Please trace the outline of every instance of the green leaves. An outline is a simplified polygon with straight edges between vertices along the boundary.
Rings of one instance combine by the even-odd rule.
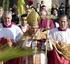
[[[3,0],[3,7],[4,11],[8,11],[9,9],[9,2],[10,4],[9,0]]]
[[[5,61],[19,57],[32,55],[33,54],[33,50],[31,48],[23,49],[16,47],[10,47],[6,46],[4,47],[2,48],[4,49],[0,48],[0,61]]]

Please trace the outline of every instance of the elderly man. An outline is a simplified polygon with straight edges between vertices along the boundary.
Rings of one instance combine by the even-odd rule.
[[[4,13],[3,16],[3,23],[0,24],[0,38],[10,38],[13,42],[17,43],[16,42],[22,37],[23,33],[19,27],[13,23],[12,23],[11,19],[12,21],[12,16],[11,12],[8,11]]]
[[[59,27],[57,28],[52,29],[50,33],[50,36],[53,40],[59,42],[54,44],[60,44],[60,45],[64,44],[65,45],[69,45],[70,43],[70,28],[69,30],[68,25],[67,16],[65,15],[63,15],[59,17]],[[55,47],[54,46],[53,50],[48,52],[48,64],[70,64],[70,60],[66,59],[62,54],[58,53]]]
[[[12,23],[11,19],[12,21],[12,16],[11,12],[7,11],[8,12],[4,12],[3,17],[3,23],[0,24],[0,44],[2,45],[7,44],[9,44],[7,45],[11,47],[13,45],[17,43],[15,42],[18,42],[23,35],[23,33],[19,27],[13,23]],[[8,61],[6,64],[19,64],[19,62],[16,58],[15,60],[11,61],[13,60]],[[11,42],[8,42],[9,41]],[[16,60],[17,60],[17,61],[16,62]]]

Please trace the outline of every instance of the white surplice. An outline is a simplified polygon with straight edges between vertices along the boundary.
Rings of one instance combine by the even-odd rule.
[[[52,37],[52,39],[56,41],[60,41],[66,44],[70,44],[70,29],[68,28],[64,31],[57,30],[59,29],[57,28],[53,29],[50,31],[50,37]]]
[[[7,37],[11,39],[15,42],[17,41],[22,37],[23,33],[20,28],[16,25],[13,24],[12,26],[7,28],[2,26],[2,24],[0,24],[0,38],[4,38],[3,37],[7,38]]]

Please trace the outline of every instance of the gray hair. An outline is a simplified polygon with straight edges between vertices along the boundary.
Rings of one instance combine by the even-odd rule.
[[[8,15],[12,17],[12,12],[10,11],[5,11],[3,14],[3,16],[7,16]]]
[[[4,15],[12,15],[12,12],[10,11],[6,11],[5,10]]]

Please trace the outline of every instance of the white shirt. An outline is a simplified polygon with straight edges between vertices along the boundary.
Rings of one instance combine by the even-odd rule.
[[[58,28],[54,28],[56,29],[52,29],[50,32],[50,36],[52,39],[56,41],[60,41],[66,44],[70,44],[70,29],[69,28],[65,31],[59,31]]]
[[[24,26],[22,26],[22,31],[25,33],[29,27],[28,28],[28,24]]]
[[[15,25],[12,25],[12,26],[8,28],[4,28],[1,23],[0,26],[0,38],[7,37],[15,41],[14,42],[18,41],[21,37],[22,37],[23,33],[19,27]]]

